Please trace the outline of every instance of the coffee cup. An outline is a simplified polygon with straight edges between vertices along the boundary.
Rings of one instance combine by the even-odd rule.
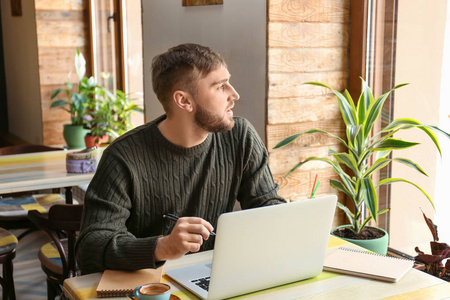
[[[134,296],[141,300],[169,300],[171,295],[171,289],[169,285],[162,283],[151,283],[136,287],[134,290]]]

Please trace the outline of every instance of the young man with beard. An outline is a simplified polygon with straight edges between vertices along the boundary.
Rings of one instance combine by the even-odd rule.
[[[267,150],[254,129],[247,120],[233,116],[233,107],[240,96],[230,83],[230,74],[222,57],[207,47],[194,44],[181,44],[154,58],[152,65],[152,78],[153,88],[166,113],[162,116],[121,136],[105,149],[95,175],[86,193],[82,228],[76,246],[77,259],[83,274],[111,269],[134,270],[144,268],[157,268],[167,260],[178,258],[187,253],[213,249],[214,238],[211,234],[220,214],[232,211],[237,199],[243,209],[282,203],[286,201],[277,195],[278,185],[274,182],[268,166]],[[181,217],[176,223],[162,217],[170,213]]]

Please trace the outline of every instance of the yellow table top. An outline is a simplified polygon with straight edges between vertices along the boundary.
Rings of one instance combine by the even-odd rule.
[[[326,300],[333,299],[437,299],[448,299],[450,295],[450,284],[437,278],[412,268],[398,283],[390,283],[353,276],[343,275],[324,271],[318,276],[305,280],[237,297],[232,299],[322,299]],[[96,298],[96,288],[101,278],[102,273],[95,273],[65,280],[64,285],[64,291],[69,298],[77,300],[86,299],[109,299],[107,298]],[[167,262],[164,268],[166,270],[185,266],[207,261],[212,258],[212,250],[200,253],[188,255],[180,259]],[[172,280],[167,275],[163,275],[161,282],[169,284],[172,289],[172,293],[182,300],[198,299],[197,297]],[[328,246],[329,251],[348,243],[336,237],[331,237]],[[111,299],[128,299],[122,297],[110,298]]]
[[[68,151],[61,151],[39,152],[35,153],[12,155],[8,155],[0,156],[0,194],[28,191],[57,188],[88,184],[94,175],[93,173],[67,173],[66,169],[65,158]]]

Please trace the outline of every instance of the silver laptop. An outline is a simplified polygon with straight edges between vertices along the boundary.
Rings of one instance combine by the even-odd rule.
[[[293,282],[317,276],[322,270],[336,205],[337,197],[333,195],[319,198],[228,213],[223,214],[219,217],[212,262],[205,263],[166,271],[168,275],[202,299],[223,299]]]

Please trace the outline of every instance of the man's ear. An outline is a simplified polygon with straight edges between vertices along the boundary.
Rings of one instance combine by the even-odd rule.
[[[193,102],[191,97],[190,94],[184,91],[180,90],[176,90],[173,95],[173,99],[176,105],[180,108],[186,111],[191,112],[193,111]]]

